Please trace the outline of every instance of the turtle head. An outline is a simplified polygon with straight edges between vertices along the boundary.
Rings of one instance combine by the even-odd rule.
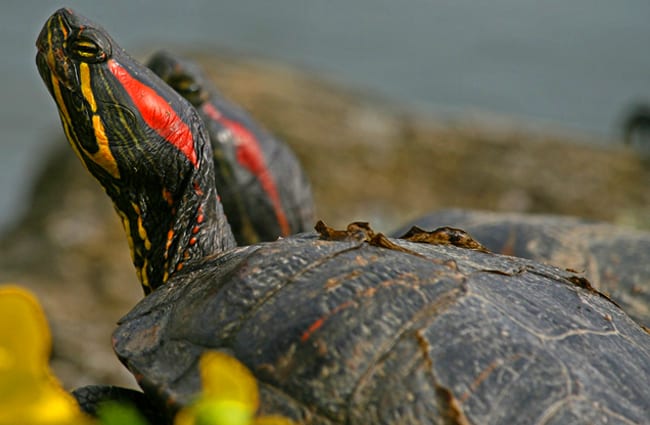
[[[151,70],[175,90],[196,107],[201,105],[210,99],[209,84],[206,77],[198,65],[194,62],[164,51],[159,51],[150,58],[147,65]]]
[[[76,153],[88,169],[110,193],[114,187],[122,191],[131,189],[134,181],[162,186],[173,193],[197,167],[204,165],[201,160],[205,150],[207,137],[197,113],[183,98],[151,72],[124,52],[101,27],[67,9],[60,9],[49,18],[38,37],[36,62],[41,76],[55,100],[66,135]]]
[[[131,248],[136,269],[146,292],[161,284],[186,261],[223,248],[209,239],[213,237],[227,242],[232,237],[217,199],[210,142],[197,111],[177,93],[148,69],[129,56],[101,27],[67,9],[60,9],[47,20],[38,38],[36,62],[39,72],[56,103],[64,131],[74,151],[88,170],[101,184],[111,198],[123,222]],[[210,219],[217,220],[221,226],[211,223]]]

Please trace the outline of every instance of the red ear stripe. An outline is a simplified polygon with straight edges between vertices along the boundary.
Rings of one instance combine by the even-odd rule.
[[[264,159],[263,153],[255,136],[243,125],[236,121],[228,119],[221,114],[210,102],[205,102],[202,106],[202,111],[212,119],[223,124],[232,132],[238,142],[236,146],[236,156],[238,163],[244,167],[258,179],[263,189],[269,197],[271,201],[283,236],[288,236],[290,233],[290,228],[282,206],[281,200],[275,183]]]
[[[146,123],[162,137],[182,152],[193,165],[197,167],[197,156],[194,147],[194,142],[192,132],[185,122],[179,117],[166,100],[161,97],[155,90],[133,77],[118,63],[113,58],[107,62],[112,73],[122,85],[131,98]]]

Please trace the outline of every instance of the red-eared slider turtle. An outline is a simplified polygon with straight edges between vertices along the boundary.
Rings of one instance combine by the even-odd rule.
[[[527,260],[488,253],[461,231],[411,232],[402,239],[389,239],[362,224],[351,225],[347,231],[333,231],[320,223],[317,233],[306,233],[266,243],[237,248],[216,195],[210,142],[196,110],[154,74],[127,55],[104,30],[64,8],[48,19],[37,41],[39,71],[57,105],[65,133],[80,159],[106,190],[122,219],[144,287],[155,289],[121,320],[113,338],[114,349],[155,405],[174,410],[188,402],[199,388],[197,360],[205,350],[216,349],[232,354],[251,369],[260,385],[261,412],[278,412],[309,424],[645,424],[650,416],[650,335],[579,275]]]
[[[206,125],[213,148],[216,182],[223,207],[236,240],[241,245],[273,240],[288,235],[310,230],[313,225],[313,202],[309,182],[299,162],[289,147],[280,141],[259,125],[241,108],[224,98],[195,63],[187,59],[163,51],[151,56],[147,66],[190,102],[198,111]]]
[[[394,234],[401,235],[413,225],[426,229],[430,229],[442,226],[453,226],[462,228],[493,252],[525,258],[583,272],[595,288],[610,295],[629,315],[643,325],[650,327],[650,233],[577,218],[548,215],[538,215],[449,209],[423,216]]]

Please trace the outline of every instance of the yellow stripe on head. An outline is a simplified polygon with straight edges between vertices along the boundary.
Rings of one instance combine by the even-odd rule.
[[[60,83],[58,79],[51,73],[51,80],[54,93],[55,100],[59,108],[60,113],[64,119],[66,124],[71,124],[71,119],[65,103],[62,96],[60,87]]]
[[[92,123],[96,140],[98,147],[98,151],[93,154],[87,153],[89,157],[115,178],[119,179],[120,175],[116,160],[110,150],[109,143],[104,126],[99,115],[95,114],[92,118]],[[70,131],[72,125],[72,121],[61,92],[60,83],[58,79],[52,74],[51,79],[55,100],[58,106],[60,116],[61,116],[65,133],[76,155],[83,160],[80,149],[83,149]],[[90,84],[90,78],[87,64],[82,64],[81,68],[82,92],[94,112],[97,107]]]
[[[97,106],[92,89],[90,78],[90,74],[89,67],[87,63],[81,62],[79,66],[80,66],[80,74],[81,86],[82,94],[89,104],[93,113],[97,112]]]
[[[51,73],[51,81],[54,94],[54,97],[58,107],[59,114],[62,120],[64,131],[71,146],[76,155],[81,159],[83,159],[78,147],[71,134],[69,128],[71,124],[71,119],[65,103],[62,96],[60,86],[59,80]]]
[[[95,154],[91,155],[93,160],[115,178],[119,178],[120,176],[116,161],[111,152],[103,123],[99,115],[95,114],[97,111],[97,105],[92,88],[89,67],[87,63],[81,62],[79,66],[81,87],[82,94],[88,103],[93,113],[92,122],[97,144],[99,149]]]

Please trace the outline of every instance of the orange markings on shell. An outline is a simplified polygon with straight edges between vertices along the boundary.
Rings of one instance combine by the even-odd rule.
[[[300,338],[301,342],[306,342],[311,336],[314,332],[321,328],[325,321],[342,310],[349,307],[355,303],[351,299],[337,306],[332,310],[324,316],[317,319],[310,325],[306,331],[304,331]]]
[[[301,335],[301,342],[303,342],[307,341],[312,334],[323,325],[326,319],[325,317],[321,317],[311,324],[307,330]]]

